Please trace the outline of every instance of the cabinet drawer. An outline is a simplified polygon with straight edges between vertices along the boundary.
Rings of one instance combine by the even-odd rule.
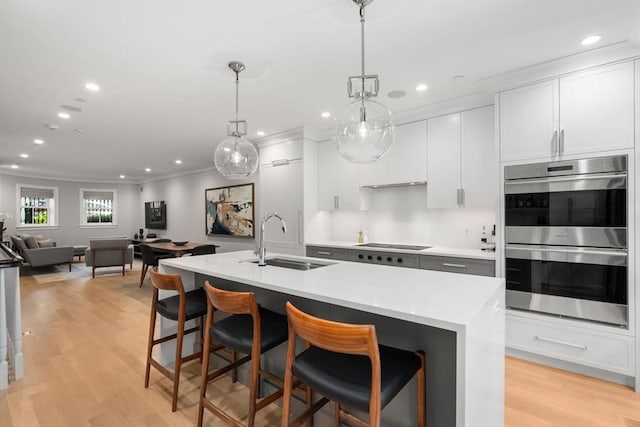
[[[345,249],[329,247],[311,246],[306,246],[306,256],[311,257],[325,258],[329,259],[346,260],[348,259],[347,253]]]
[[[495,261],[491,260],[484,260],[465,258],[422,255],[420,258],[420,268],[424,269],[450,272],[486,276],[495,277]]]
[[[418,256],[403,253],[371,251],[351,250],[348,253],[350,261],[383,265],[396,266],[408,268],[418,268]]]
[[[506,329],[506,346],[512,348],[579,364],[628,375],[635,376],[634,356],[635,352],[633,338],[623,336],[568,327],[564,328],[559,324],[534,320],[527,320],[512,316],[507,316]]]

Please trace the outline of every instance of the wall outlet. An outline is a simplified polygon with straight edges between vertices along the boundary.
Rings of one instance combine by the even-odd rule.
[[[471,232],[471,230],[469,226],[465,226],[464,229],[464,236],[470,236]]]

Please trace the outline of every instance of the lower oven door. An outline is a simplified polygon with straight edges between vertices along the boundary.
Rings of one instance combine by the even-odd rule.
[[[627,251],[620,249],[605,249],[511,244],[506,246],[506,305],[511,308],[538,312],[617,325],[628,326],[628,284]]]

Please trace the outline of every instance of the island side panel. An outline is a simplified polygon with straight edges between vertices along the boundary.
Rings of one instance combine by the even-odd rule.
[[[504,282],[502,287],[486,302],[465,330],[458,334],[458,394],[458,399],[465,403],[458,409],[458,427],[504,427],[505,341],[505,315]]]
[[[306,299],[209,276],[196,274],[194,283],[203,283],[207,280],[221,288],[230,290],[255,292],[258,300],[262,306],[284,314],[284,304],[288,300],[301,309],[313,315],[336,321],[371,324],[375,324],[380,343],[410,350],[422,349],[426,352],[427,365],[426,369],[427,385],[426,397],[427,425],[443,427],[457,427],[456,418],[456,332],[427,326],[352,309]],[[384,427],[414,427],[416,422],[416,387],[414,378],[383,411],[382,418]],[[263,356],[263,366],[277,374],[282,375],[286,353],[286,346],[282,345]],[[316,419],[315,425],[321,427],[332,426],[331,416],[332,408],[326,407],[326,414]],[[248,373],[243,372],[238,374],[242,382]]]

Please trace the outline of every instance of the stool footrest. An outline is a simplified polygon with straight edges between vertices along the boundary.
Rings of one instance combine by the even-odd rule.
[[[306,421],[313,416],[315,412],[316,412],[328,403],[330,400],[324,397],[323,398],[314,403],[311,407],[305,410],[300,416],[288,423],[288,427],[296,427],[300,425]]]

